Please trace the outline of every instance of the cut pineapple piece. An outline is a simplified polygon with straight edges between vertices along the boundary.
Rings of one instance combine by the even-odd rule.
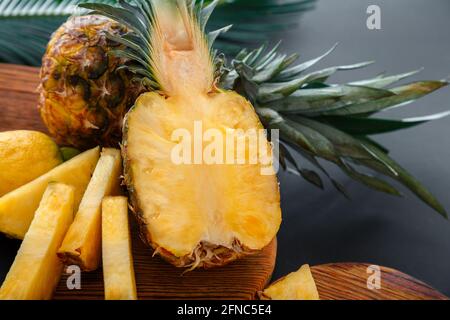
[[[261,296],[263,299],[284,300],[319,300],[319,295],[309,265],[304,265],[297,271],[292,273],[278,280],[264,290]]]
[[[91,180],[82,199],[77,213],[75,219],[66,236],[61,247],[58,251],[58,256],[65,262],[69,264],[77,264],[85,271],[91,271],[97,269],[101,258],[101,202],[105,196],[117,194],[120,189],[121,159],[120,151],[116,149],[102,149],[101,155]]]
[[[45,191],[34,218],[27,233],[22,243],[12,266],[0,290],[0,299],[11,300],[37,300],[50,299],[57,284],[60,278],[63,266],[56,253],[63,239],[66,232],[73,220],[75,189],[71,186],[59,183],[50,183]]]
[[[126,197],[106,197],[102,203],[102,247],[103,269],[105,296],[105,300],[136,300],[137,297],[133,261],[131,249],[131,243],[128,216],[128,203]]]
[[[25,185],[11,192],[0,198],[0,232],[22,240],[29,227],[44,192],[49,182],[58,182],[71,185],[75,188],[74,205],[76,211],[93,172],[99,157],[99,148],[94,148],[83,153],[64,163]]]

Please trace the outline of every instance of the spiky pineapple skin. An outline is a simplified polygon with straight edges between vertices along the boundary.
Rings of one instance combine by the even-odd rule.
[[[85,149],[98,145],[105,146],[116,146],[121,138],[121,128],[124,115],[133,104],[141,89],[140,84],[132,80],[132,73],[116,69],[127,62],[108,53],[121,46],[107,38],[107,33],[115,35],[123,35],[127,33],[126,28],[107,18],[95,15],[72,17],[53,34],[43,58],[40,74],[41,83],[40,88],[39,108],[40,114],[49,131],[60,145],[69,146]]]

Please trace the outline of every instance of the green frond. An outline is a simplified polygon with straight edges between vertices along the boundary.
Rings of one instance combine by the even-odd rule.
[[[204,6],[203,17],[203,26],[207,26],[205,21],[211,18],[207,28],[208,32],[233,24],[232,30],[226,33],[222,30],[210,34],[211,40],[217,40],[214,47],[229,54],[236,53],[242,44],[249,45],[249,41],[255,42],[268,40],[274,32],[281,31],[296,25],[302,13],[313,8],[316,0],[266,0],[262,1],[244,0],[206,0],[202,2]],[[0,44],[3,48],[0,52],[0,62],[24,64],[39,66],[48,41],[52,33],[72,14],[81,14],[87,12],[77,8],[77,4],[87,1],[91,3],[112,5],[116,6],[118,0],[1,0],[0,5]],[[148,8],[148,3],[144,1],[130,0],[129,3],[137,5]],[[14,41],[21,38],[20,42]]]
[[[261,0],[257,1],[249,0],[230,0],[226,1],[221,1],[221,6],[212,15],[211,22],[208,27],[208,31],[220,28],[221,26],[232,24],[233,28],[222,37],[221,44],[235,43],[248,45],[249,41],[254,44],[258,44],[266,41],[270,39],[274,32],[281,32],[291,29],[297,25],[299,20],[299,15],[314,8],[316,4],[316,0]]]
[[[31,0],[27,1],[19,0],[7,0],[0,3],[0,7],[1,17],[25,17],[48,16],[56,16],[71,15],[75,11],[78,4],[80,0]]]
[[[0,3],[0,44],[3,48],[0,51],[0,62],[23,64],[38,66],[41,64],[41,60],[51,35],[69,16],[77,11],[77,5],[80,0],[2,0]],[[17,39],[21,39],[21,41],[14,41]],[[103,2],[107,1],[97,0]]]

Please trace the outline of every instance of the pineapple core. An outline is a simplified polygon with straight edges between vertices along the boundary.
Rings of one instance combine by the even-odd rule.
[[[303,265],[298,271],[291,273],[285,277],[275,282],[267,288],[266,288],[262,294],[262,298],[277,300],[319,300],[319,296],[314,279],[310,270],[309,265]]]
[[[102,201],[105,196],[118,194],[120,189],[121,159],[120,151],[116,149],[104,148],[102,152],[90,182],[82,199],[74,221],[70,227],[58,252],[58,256],[66,263],[79,265],[85,271],[91,271],[97,269],[99,265],[101,256],[101,205]]]
[[[73,220],[74,194],[74,188],[65,184],[55,183],[50,183],[45,191],[34,218],[27,233],[22,243],[12,266],[0,290],[0,299],[13,300],[39,300],[50,299],[60,278],[63,266],[56,254],[57,250],[61,243],[66,232]]]
[[[102,203],[102,242],[103,272],[105,295],[105,300],[136,300],[137,298],[131,243],[128,219],[128,201],[126,197],[106,197]]]
[[[126,118],[124,133],[125,179],[148,242],[164,257],[176,265],[192,267],[222,265],[246,253],[256,252],[267,246],[277,233],[281,220],[279,190],[275,174],[261,175],[262,163],[239,163],[235,161],[218,163],[177,163],[172,156],[173,150],[186,141],[175,137],[174,133],[181,128],[197,141],[199,137],[195,137],[195,123],[202,123],[201,136],[206,135],[207,130],[212,129],[221,135],[218,139],[225,140],[226,132],[243,131],[244,138],[248,130],[258,131],[263,128],[251,104],[235,92],[219,91],[214,85],[214,69],[205,35],[184,2],[179,2],[177,6],[156,5],[154,28],[151,41],[153,58],[152,70],[161,88],[160,92],[146,93],[140,96]],[[264,145],[270,154],[270,169],[272,164],[271,147],[264,134],[259,144]],[[194,151],[207,152],[208,144],[195,148],[196,141],[190,145]],[[249,159],[249,142],[242,153]]]
[[[191,96],[197,94],[210,92],[214,79],[214,69],[207,42],[205,40],[205,36],[197,22],[190,16],[187,8],[182,5],[176,8],[169,1],[161,0],[157,0],[158,4],[154,6],[155,18],[151,39],[153,55],[153,62],[152,67],[154,75],[166,95],[171,96]]]

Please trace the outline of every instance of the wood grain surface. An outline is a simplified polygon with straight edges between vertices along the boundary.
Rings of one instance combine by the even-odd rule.
[[[367,269],[371,264],[357,263],[334,263],[322,265],[312,267],[312,273],[318,289],[320,298],[324,300],[447,300],[446,296],[422,282],[397,270],[381,266],[379,266],[380,276],[380,288],[369,289],[367,284],[368,280],[372,283],[369,278],[373,273]]]
[[[140,240],[133,224],[133,252],[138,294],[140,299],[254,299],[259,291],[267,285],[273,271],[276,257],[276,241],[274,241],[260,254],[242,259],[224,267],[207,270],[198,270],[182,274],[183,270],[174,267],[163,261],[158,257],[152,257],[152,252]],[[368,275],[367,270],[368,264],[354,263],[339,263],[311,267],[321,299],[331,300],[348,299],[364,300],[369,299],[399,299],[403,300],[420,299],[447,299],[445,296],[423,283],[394,269],[381,267],[381,289],[371,290],[367,288]],[[36,105],[38,80],[38,69],[30,67],[0,64],[0,131],[19,129],[32,129],[47,132],[39,117]],[[66,275],[62,278],[55,295],[54,299],[103,299],[103,282],[101,269],[95,272],[82,274],[81,282],[82,290],[68,290],[66,284]]]
[[[138,238],[138,233],[133,231],[133,254],[136,282],[139,299],[239,299],[247,300],[256,298],[258,291],[264,289],[271,276],[274,267],[276,252],[276,241],[274,241],[260,254],[242,259],[223,267],[206,270],[199,270],[183,273],[184,269],[177,268],[164,261],[159,257],[152,257],[152,251]],[[54,299],[103,299],[103,281],[101,268],[94,272],[82,274],[82,290],[68,290],[66,283],[67,276],[64,275],[58,287]]]

